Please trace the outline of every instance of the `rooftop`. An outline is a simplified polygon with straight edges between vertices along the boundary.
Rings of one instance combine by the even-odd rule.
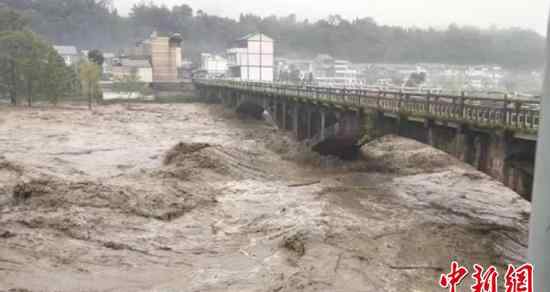
[[[61,55],[78,55],[78,51],[76,47],[72,46],[53,46],[56,51]]]
[[[141,68],[147,68],[151,67],[149,60],[143,59],[121,59],[120,61],[122,66],[128,67]]]
[[[266,35],[262,33],[250,33],[239,39],[236,41],[245,41],[243,40],[260,41],[273,42],[273,39]]]

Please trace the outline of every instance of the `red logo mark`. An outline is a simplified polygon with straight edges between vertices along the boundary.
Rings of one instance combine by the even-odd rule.
[[[472,287],[471,285],[472,292],[497,292],[498,286],[497,279],[499,274],[495,267],[491,265],[484,273],[484,269],[482,266],[475,264],[474,267],[475,271],[472,277],[476,283]]]
[[[513,265],[509,265],[505,278],[505,282],[506,292],[533,292],[533,265],[529,264],[525,264],[516,269]]]
[[[457,292],[457,287],[464,279],[470,272],[464,267],[460,267],[456,261],[453,261],[451,265],[451,272],[448,274],[442,274],[440,278],[439,285],[443,288],[449,288],[449,292]]]

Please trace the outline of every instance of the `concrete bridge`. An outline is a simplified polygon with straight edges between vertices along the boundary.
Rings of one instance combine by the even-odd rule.
[[[333,154],[348,160],[357,155],[360,142],[388,134],[395,134],[414,139],[445,151],[499,180],[526,198],[531,198],[537,132],[539,124],[539,100],[498,99],[404,91],[384,91],[376,89],[349,89],[220,80],[194,80],[195,86],[201,98],[221,101],[226,106],[259,119],[266,110],[280,129],[293,132],[297,140],[303,141],[322,154]]]

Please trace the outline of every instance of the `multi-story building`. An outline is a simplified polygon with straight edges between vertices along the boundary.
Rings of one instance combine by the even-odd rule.
[[[218,55],[215,55],[204,53],[201,56],[201,70],[205,72],[208,77],[221,77],[226,75],[228,68],[228,60]]]
[[[253,33],[255,34],[250,34],[236,41],[235,46],[226,52],[228,64],[228,69],[229,77],[236,79],[251,81],[263,81],[272,82],[274,75],[274,43],[273,39],[261,33]]]
[[[358,81],[358,72],[352,68],[352,64],[348,61],[344,60],[334,60],[334,79],[335,83],[339,85],[350,86],[355,85]]]
[[[79,62],[80,58],[79,52],[78,51],[76,47],[72,46],[54,46],[54,48],[60,56],[64,59],[65,63],[67,66],[71,66],[75,65]]]
[[[183,40],[180,34],[173,34],[170,36],[159,36],[155,33],[153,33],[150,38],[137,44],[137,46],[128,52],[129,57],[135,59],[148,59],[151,61],[153,76],[153,82],[176,82],[180,80],[178,72],[183,65],[182,61],[183,53],[181,44]]]
[[[315,80],[319,85],[326,86],[346,87],[358,85],[358,71],[352,68],[352,64],[348,61],[344,60],[336,60],[327,55],[319,55],[314,61],[314,74]]]
[[[275,74],[274,79],[279,82],[310,82],[312,77],[313,71],[313,61],[309,60],[299,59],[277,58],[275,60]]]
[[[332,77],[334,74],[334,60],[331,56],[324,54],[320,54],[314,59],[313,64],[313,73],[316,79],[317,78],[325,78]]]

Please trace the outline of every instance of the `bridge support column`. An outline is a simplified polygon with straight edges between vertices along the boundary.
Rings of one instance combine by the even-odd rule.
[[[475,142],[475,135],[469,130],[465,129],[464,132],[464,152],[463,161],[467,163],[468,164],[475,166],[476,157]]]
[[[479,170],[483,172],[488,173],[488,148],[489,140],[486,134],[480,133],[474,137],[474,145],[473,149],[475,149],[474,154],[475,155],[474,166]]]
[[[237,95],[239,94],[238,91],[235,91],[231,93],[228,99],[228,103],[227,105],[228,107],[233,109],[235,107]]]
[[[466,157],[471,149],[469,143],[467,143],[467,130],[466,126],[462,125],[460,125],[457,129],[456,131],[455,146],[456,151],[454,155],[460,160],[466,162]]]
[[[495,178],[503,182],[507,186],[511,186],[509,179],[510,171],[510,162],[511,146],[513,139],[513,134],[509,131],[502,131],[500,132],[491,134],[489,139],[488,154],[488,170],[490,175]]]
[[[225,92],[222,97],[222,103],[224,107],[228,107],[229,100],[231,95],[231,91],[227,92]]]
[[[287,120],[287,110],[286,103],[284,100],[282,103],[282,117],[281,126],[282,130],[286,130],[287,128],[286,122]]]
[[[273,117],[274,121],[278,128],[279,126],[280,128],[281,123],[280,125],[279,114],[280,116],[279,109],[279,105],[276,99],[275,101],[274,99],[273,104]]]
[[[346,119],[342,117],[346,115],[340,112],[336,112],[335,115],[336,120],[336,124],[334,126],[335,133],[340,133],[340,132],[343,128],[345,131],[347,124],[346,126],[347,119]]]
[[[326,114],[324,110],[321,110],[320,113],[321,122],[320,123],[320,134],[321,140],[323,140],[325,139],[325,135],[326,119]]]
[[[294,103],[293,105],[292,120],[292,130],[294,134],[294,135],[299,141],[299,105],[298,103]]]
[[[426,138],[426,143],[429,145],[433,146],[435,145],[434,136],[434,121],[430,119],[427,119],[425,123],[426,131],[427,129]]]
[[[405,135],[406,131],[407,117],[406,115],[399,114],[397,122],[397,127],[396,131],[397,135],[402,136],[407,136]]]
[[[269,102],[268,97],[265,97],[265,95],[262,99],[262,106],[264,110],[265,111],[269,112]]]
[[[308,106],[307,105],[306,114],[306,139],[308,139],[312,137],[312,120],[311,122],[312,116],[312,112],[310,107]]]

